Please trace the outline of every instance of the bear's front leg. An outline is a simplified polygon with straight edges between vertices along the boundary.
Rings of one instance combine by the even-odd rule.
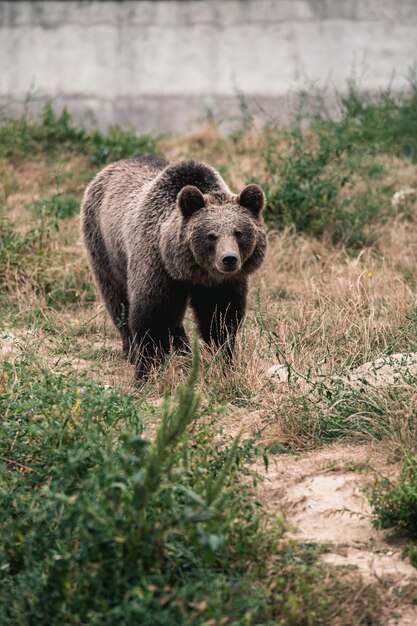
[[[159,276],[159,281],[152,285],[154,289],[144,290],[132,290],[129,297],[129,328],[132,339],[131,360],[135,365],[136,370],[135,375],[136,381],[139,382],[147,377],[152,366],[160,362],[169,351],[172,345],[178,349],[186,344],[187,340],[182,324],[187,302],[187,294],[185,288],[171,280],[162,280]]]
[[[247,278],[242,278],[234,281],[229,281],[211,288],[196,286],[192,288],[190,303],[195,315],[201,335],[206,343],[212,343],[218,348],[224,345],[227,358],[232,358],[236,334],[245,314],[247,297]]]
[[[172,341],[173,349],[180,355],[184,356],[191,353],[191,346],[183,325],[172,330]]]

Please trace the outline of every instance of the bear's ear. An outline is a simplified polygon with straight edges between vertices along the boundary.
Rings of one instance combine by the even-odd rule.
[[[177,202],[180,209],[184,217],[187,219],[193,215],[197,211],[204,207],[206,203],[204,196],[198,188],[193,186],[187,185],[180,191],[177,198]]]
[[[251,211],[252,214],[257,218],[265,206],[266,201],[264,193],[262,189],[259,185],[255,184],[247,185],[237,197],[237,203]]]

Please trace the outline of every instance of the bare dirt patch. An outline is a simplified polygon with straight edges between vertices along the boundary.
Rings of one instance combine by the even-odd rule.
[[[417,623],[417,607],[399,601],[402,590],[407,586],[417,581],[417,570],[402,555],[402,540],[388,537],[386,533],[375,529],[372,524],[371,509],[365,493],[372,483],[375,475],[394,477],[398,469],[387,461],[386,451],[379,449],[376,443],[358,446],[338,444],[298,455],[281,455],[271,464],[267,473],[261,465],[255,469],[265,477],[259,495],[269,509],[274,512],[284,513],[294,536],[298,541],[324,544],[329,551],[321,556],[323,562],[333,566],[347,568],[360,574],[364,584],[374,584],[381,588],[386,599],[386,614],[383,623],[389,626],[404,626]]]

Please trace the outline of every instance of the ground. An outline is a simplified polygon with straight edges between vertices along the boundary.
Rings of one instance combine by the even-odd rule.
[[[399,480],[402,460],[416,449],[415,355],[417,350],[415,256],[417,243],[416,197],[410,189],[417,177],[417,164],[382,150],[377,156],[364,155],[341,192],[349,201],[371,188],[387,209],[371,220],[350,243],[339,238],[337,217],[327,232],[325,222],[308,226],[321,232],[311,232],[269,220],[269,249],[266,262],[251,281],[248,317],[240,335],[234,366],[225,372],[220,356],[200,345],[202,364],[198,383],[204,419],[217,421],[213,438],[220,447],[240,433],[248,468],[238,477],[254,499],[261,502],[267,518],[286,519],[286,538],[300,545],[317,547],[322,576],[340,577],[350,589],[329,613],[331,622],[313,616],[297,623],[412,625],[417,622],[417,571],[407,556],[410,540],[408,533],[379,529],[371,495],[377,479]],[[98,167],[88,155],[69,152],[35,158],[9,157],[0,163],[2,210],[15,235],[5,230],[0,278],[4,285],[0,351],[1,361],[12,365],[1,380],[6,394],[22,360],[34,360],[41,370],[81,372],[101,386],[134,397],[149,407],[143,417],[144,435],[154,441],[160,420],[159,411],[165,394],[172,394],[189,376],[189,358],[173,355],[139,392],[133,385],[133,368],[122,359],[120,342],[102,303],[97,298],[79,238],[78,203],[86,184]],[[223,139],[212,125],[188,136],[160,139],[158,149],[167,158],[195,157],[207,160],[225,174],[233,189],[238,189],[254,175],[274,199],[273,174],[259,154],[269,142],[261,132],[246,128],[235,138]],[[1,458],[9,469],[12,464],[30,472],[32,456],[16,459],[9,454]],[[194,322],[189,314],[186,322],[191,335],[194,331]],[[348,219],[356,236],[358,219]],[[264,623],[286,623],[281,616]],[[275,144],[280,150],[289,139],[283,138]],[[360,165],[368,173],[359,176]]]

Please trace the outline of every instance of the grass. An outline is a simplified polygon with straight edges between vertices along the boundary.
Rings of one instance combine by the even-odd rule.
[[[58,219],[64,219],[71,218],[79,212],[80,205],[77,199],[71,195],[53,194],[53,195],[43,200],[35,202],[30,208],[36,217],[41,220],[47,218],[54,220],[53,225],[58,229]]]
[[[270,122],[257,129],[246,116],[241,130],[230,137],[222,137],[213,124],[184,137],[144,137],[116,128],[104,133],[76,128],[66,112],[57,115],[49,106],[40,121],[24,118],[5,121],[0,128],[0,398],[2,419],[0,423],[0,621],[12,625],[47,624],[238,624],[377,624],[381,602],[377,591],[350,573],[332,570],[318,561],[322,546],[300,545],[289,537],[283,519],[272,519],[256,496],[260,476],[250,468],[289,452],[302,452],[337,441],[375,441],[395,453],[396,463],[415,461],[415,375],[399,371],[400,382],[376,387],[351,380],[354,369],[381,356],[417,351],[415,243],[417,232],[415,196],[393,203],[392,194],[411,185],[417,174],[412,133],[405,133],[416,107],[414,87],[399,100],[387,92],[380,101],[360,100],[354,90],[343,103],[339,121],[316,116],[305,131],[299,118],[289,130]],[[236,192],[252,179],[263,185],[268,195],[269,252],[267,260],[251,284],[248,315],[238,341],[234,366],[224,370],[220,356],[200,345],[201,363],[198,377],[188,358],[172,355],[137,394],[132,389],[132,369],[122,360],[117,335],[98,299],[79,241],[78,208],[85,185],[105,162],[155,151],[170,159],[199,158],[218,168]],[[372,500],[378,517],[400,527],[413,512],[407,467],[398,483],[382,484]],[[283,365],[288,377],[280,382],[267,373],[273,362]],[[185,320],[191,334],[194,328],[192,319]]]
[[[194,388],[197,376],[197,355],[188,381],[177,389],[175,402],[166,398],[160,411],[151,408],[143,399],[95,383],[67,367],[45,369],[30,350],[12,364],[3,364],[0,403],[2,413],[0,453],[2,476],[0,483],[0,617],[3,624],[137,624],[203,624],[210,622],[229,624],[299,624],[324,623],[333,603],[326,596],[317,604],[322,569],[316,563],[319,550],[285,540],[285,526],[278,519],[269,528],[258,504],[238,480],[239,438],[227,445],[212,445],[215,422],[201,421],[212,409],[198,409],[199,397]],[[143,436],[143,425],[150,413],[159,423],[153,444]],[[347,587],[338,580],[328,580],[336,599],[343,596]]]
[[[117,125],[110,128],[106,135],[96,130],[90,132],[73,126],[68,110],[64,109],[60,114],[56,114],[51,104],[47,104],[44,109],[42,118],[38,123],[27,116],[19,118],[5,120],[0,129],[0,158],[16,161],[41,155],[51,158],[66,151],[87,155],[94,165],[102,165],[115,160],[156,153],[157,143],[155,137],[148,135],[137,136],[134,132],[123,130]]]
[[[359,149],[372,153],[390,153],[400,157],[405,157],[415,163],[417,159],[416,124],[417,96],[417,83],[415,74],[411,72],[408,91],[398,96],[392,93],[389,88],[383,91],[377,99],[360,95],[355,83],[351,83],[346,96],[340,98],[340,119],[336,122],[319,114],[315,121],[318,127],[329,133],[340,150],[355,151]]]
[[[405,533],[415,540],[417,535],[417,458],[414,452],[404,457],[399,479],[394,482],[385,477],[377,479],[370,494],[370,501],[373,509],[374,525],[381,529],[392,529]],[[416,545],[410,544],[408,548],[411,562],[417,568],[416,551]]]

